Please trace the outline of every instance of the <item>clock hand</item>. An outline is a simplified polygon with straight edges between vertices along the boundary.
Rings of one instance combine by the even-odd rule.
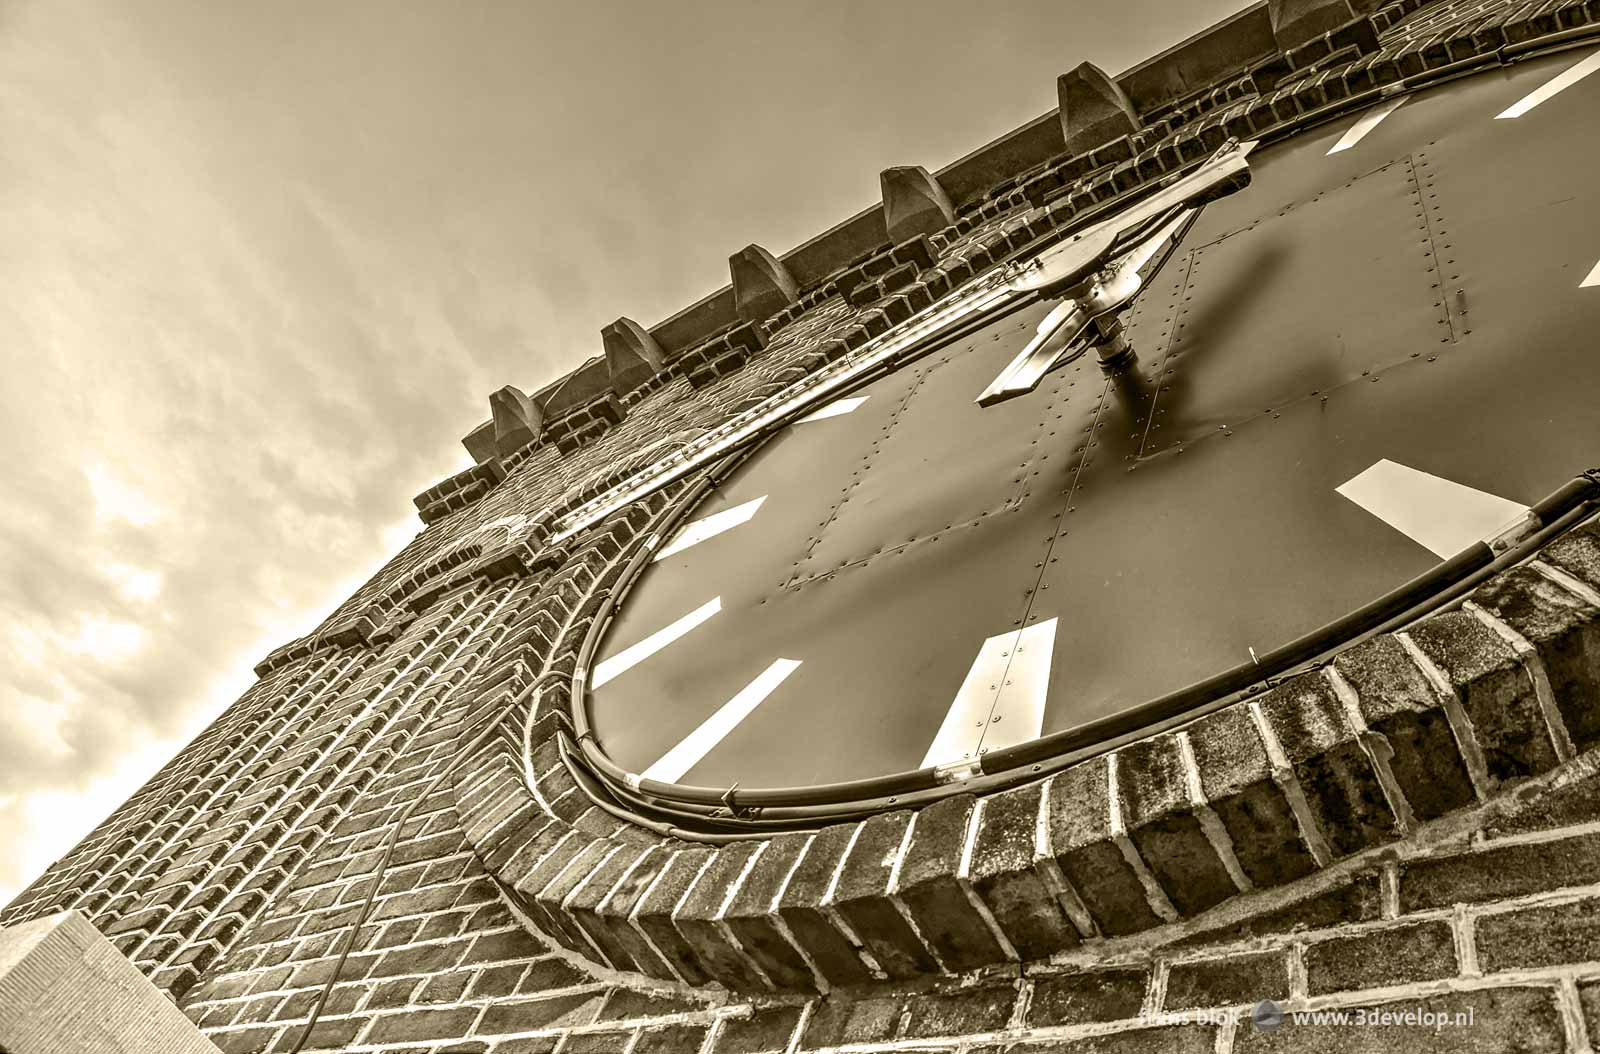
[[[1073,362],[1090,347],[1099,346],[1103,364],[1122,363],[1132,351],[1121,336],[1122,326],[1115,314],[1130,304],[1146,284],[1141,272],[1168,244],[1174,244],[1198,214],[1194,207],[1181,207],[1156,217],[1165,221],[1132,248],[1068,292],[1069,298],[1053,309],[1039,325],[1035,337],[975,400],[981,406],[989,406],[1034,391],[1046,373]]]
[[[1144,284],[1140,271],[1187,228],[1203,204],[1241,189],[1249,180],[1248,156],[1257,143],[1229,140],[1195,171],[1171,181],[1131,207],[1075,235],[1014,269],[1005,286],[1015,292],[1068,298],[1047,316],[1033,339],[975,401],[985,407],[1034,391],[1046,373],[1072,362],[1090,346],[1098,346],[1103,365],[1125,365],[1131,355],[1117,312],[1132,302]]]
[[[1249,179],[1246,157],[1257,143],[1229,141],[1195,171],[1165,184],[1128,209],[1090,227],[1024,265],[1007,264],[904,325],[876,338],[838,369],[824,368],[820,380],[803,381],[754,407],[709,430],[622,487],[596,497],[561,515],[551,517],[549,544],[559,544],[627,503],[730,456],[741,447],[763,440],[773,430],[787,425],[794,414],[840,397],[914,358],[962,337],[962,321],[973,330],[1051,294],[1054,287],[1092,276],[1101,260],[1138,242],[1151,223],[1187,205],[1198,205],[1240,189]]]
[[[1159,189],[1123,211],[1080,232],[1017,267],[1006,285],[1014,292],[1035,292],[1047,297],[1061,294],[1085,281],[1104,268],[1106,260],[1144,240],[1151,221],[1159,222],[1177,209],[1192,208],[1242,189],[1249,181],[1248,155],[1258,143],[1229,141],[1196,170]]]

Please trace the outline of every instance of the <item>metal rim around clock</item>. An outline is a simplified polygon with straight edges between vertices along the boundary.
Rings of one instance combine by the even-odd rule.
[[[1381,132],[1411,137],[1406,150],[1373,155],[1369,166],[1346,165],[1351,179],[1280,201],[1290,180],[1269,184],[1255,214],[1230,230],[1225,216],[1182,248],[1192,273],[1199,258],[1200,287],[1219,271],[1224,282],[1251,279],[1252,251],[1286,231],[1320,231],[1336,239],[1341,225],[1383,238],[1416,220],[1418,266],[1436,283],[1438,302],[1418,307],[1408,325],[1419,335],[1436,314],[1439,349],[1430,353],[1411,337],[1404,355],[1368,347],[1369,363],[1341,364],[1321,396],[1269,394],[1275,400],[1253,425],[1226,403],[1262,388],[1244,384],[1232,396],[1207,387],[1209,365],[1196,340],[1154,352],[1134,341],[1147,367],[1166,362],[1181,389],[1167,408],[1185,405],[1190,417],[1159,437],[1154,430],[1170,424],[1147,404],[1133,414],[1146,429],[1130,469],[1189,450],[1223,449],[1225,442],[1198,434],[1204,421],[1223,419],[1222,433],[1275,427],[1286,437],[1326,410],[1327,394],[1373,393],[1364,401],[1416,416],[1428,376],[1444,378],[1442,389],[1462,407],[1479,406],[1490,394],[1508,401],[1508,416],[1522,415],[1526,449],[1507,449],[1505,457],[1536,462],[1547,489],[1593,456],[1595,419],[1576,413],[1593,383],[1561,325],[1582,328],[1585,305],[1575,304],[1568,319],[1553,309],[1574,291],[1537,274],[1541,259],[1571,268],[1570,249],[1544,216],[1494,214],[1484,189],[1493,175],[1458,168],[1482,152],[1501,168],[1524,166],[1536,184],[1527,196],[1570,189],[1592,146],[1568,141],[1548,148],[1569,156],[1533,156],[1541,140],[1492,125],[1492,101],[1515,93],[1507,78],[1483,77],[1389,107]],[[641,548],[589,633],[574,683],[572,760],[592,793],[651,822],[729,832],[799,826],[1033,777],[1121,738],[1195,716],[1198,708],[1219,705],[1269,678],[1324,657],[1331,650],[1455,600],[1484,575],[1511,563],[1591,512],[1596,480],[1584,475],[1536,501],[1523,478],[1511,500],[1524,511],[1500,536],[1470,543],[1440,562],[1416,574],[1403,574],[1375,601],[1336,609],[1335,616],[1289,641],[1253,649],[1244,661],[1117,710],[955,763],[935,764],[807,786],[695,786],[645,777],[648,766],[615,764],[601,744],[590,716],[591,674],[600,658],[604,633],[636,576],[646,572],[652,553]],[[1282,170],[1310,171],[1321,158],[1343,153],[1352,130],[1336,128],[1320,136],[1299,136],[1272,154]],[[764,451],[729,445],[714,468],[670,512],[671,521],[686,519],[714,484]],[[747,443],[780,431],[813,408],[797,402],[765,422]],[[918,351],[903,344],[864,382],[914,365]],[[1513,348],[1524,313],[1538,311],[1540,330],[1533,350]],[[1374,479],[1419,471],[1396,458],[1373,461]],[[1489,420],[1479,429],[1515,446],[1515,422]],[[1575,370],[1558,389],[1537,388],[1539,370]],[[1260,340],[1235,342],[1255,364],[1271,365]],[[1373,483],[1356,473],[1339,499],[1359,504],[1360,489]],[[1393,436],[1416,445],[1422,427],[1414,421],[1393,427]],[[1368,432],[1389,426],[1370,414],[1354,413],[1349,420]],[[1259,282],[1296,280],[1294,266],[1281,264]],[[1461,446],[1491,459],[1493,446],[1468,436]],[[1516,81],[1526,85],[1561,63],[1551,59]],[[1376,257],[1366,265],[1381,278],[1398,265]],[[1441,211],[1438,195],[1477,211]],[[1152,379],[1156,396],[1168,391],[1165,371]],[[1436,361],[1451,368],[1431,376],[1424,370]],[[655,528],[660,538],[677,525],[665,520]],[[1368,226],[1349,220],[1358,205]],[[1387,379],[1395,389],[1362,387]],[[1410,403],[1387,393],[1405,389]],[[1277,382],[1262,368],[1266,388]],[[1280,415],[1296,424],[1273,426]]]

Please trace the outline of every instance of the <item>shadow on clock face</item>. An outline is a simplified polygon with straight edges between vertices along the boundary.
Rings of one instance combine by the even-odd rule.
[[[1207,208],[1125,319],[1138,362],[1109,378],[1089,356],[1048,376],[1034,394],[982,410],[972,401],[1031,337],[1050,304],[1038,305],[906,367],[816,418],[785,428],[691,514],[683,537],[636,582],[596,659],[592,705],[596,733],[619,764],[659,779],[704,785],[776,786],[849,779],[961,759],[1116,712],[1239,663],[1348,612],[1498,527],[1600,457],[1600,363],[1591,337],[1600,325],[1600,289],[1580,285],[1600,256],[1600,138],[1569,134],[1600,110],[1600,77],[1580,83],[1514,121],[1493,116],[1574,61],[1560,55],[1411,97],[1351,149],[1328,155],[1355,116],[1255,153],[1250,188]]]

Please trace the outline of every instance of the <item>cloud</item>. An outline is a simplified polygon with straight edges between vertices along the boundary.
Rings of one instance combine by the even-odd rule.
[[[452,431],[470,428],[473,393],[462,318],[446,319],[428,281],[387,259],[378,238],[339,222],[343,211],[316,188],[242,177],[250,136],[214,126],[220,116],[187,95],[115,19],[84,20],[29,7],[0,58],[15,58],[13,80],[0,80],[0,134],[30,147],[13,153],[0,203],[0,236],[17,249],[1,258],[0,346],[8,381],[0,393],[0,439],[7,454],[0,522],[0,838],[0,899],[6,899],[132,790],[250,682],[249,667],[272,647],[307,630],[418,525],[408,497],[455,469]],[[114,92],[81,83],[74,48],[94,49]],[[469,288],[475,279],[463,269],[448,280]]]
[[[872,201],[884,163],[938,164],[1050,106],[1065,32],[1114,68],[1142,58],[1189,31],[1176,25],[1153,40],[1127,37],[1136,11],[1097,28],[1060,0],[1028,0],[975,36],[964,6],[942,14],[918,4],[710,5],[697,20],[677,6],[407,3],[403,0],[284,6],[148,0],[137,5],[63,2],[7,4],[0,42],[0,289],[0,833],[0,901],[8,898],[210,721],[251,681],[250,666],[272,648],[310,629],[419,528],[409,497],[464,466],[458,438],[486,416],[486,393],[510,382],[532,390],[598,351],[598,329],[621,314],[650,325],[726,282],[726,255],[753,240],[781,251]],[[1184,7],[1195,29],[1229,10],[1221,3]],[[929,75],[958,59],[962,77]]]

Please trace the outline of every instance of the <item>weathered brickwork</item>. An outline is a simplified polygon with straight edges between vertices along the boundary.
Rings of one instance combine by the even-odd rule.
[[[599,599],[670,499],[669,492],[616,517],[545,581],[534,609],[549,631],[520,654],[539,691],[522,736],[493,744],[461,767],[456,786],[470,838],[512,898],[543,932],[578,956],[614,969],[692,985],[714,980],[730,990],[801,992],[873,979],[904,980],[1071,953],[1089,941],[1131,937],[1194,917],[1242,895],[1289,883],[1416,834],[1572,758],[1570,723],[1584,721],[1597,666],[1591,658],[1568,659],[1560,696],[1541,701],[1550,666],[1563,656],[1584,655],[1600,609],[1586,599],[1600,528],[1583,527],[1544,554],[1544,573],[1515,569],[1480,587],[1459,611],[1439,614],[1346,651],[1330,666],[1288,680],[1247,701],[1016,789],[829,828],[809,837],[696,848],[619,825],[584,794],[559,754],[577,652]],[[1516,647],[1484,623],[1500,624],[1485,604],[1521,619],[1539,613],[1541,648],[1516,635]],[[613,903],[619,888],[649,860],[660,869],[625,912]],[[532,764],[519,774],[524,743]]]
[[[554,524],[662,459],[858,350],[1025,248],[1041,246],[1210,154],[1231,137],[1278,137],[1433,76],[1497,62],[1600,21],[1595,1],[1357,4],[1264,57],[1251,53],[1205,88],[1136,113],[1137,128],[1075,154],[1032,160],[949,202],[951,225],[892,244],[870,224],[834,257],[778,261],[753,245],[734,258],[733,292],[660,341],[630,323],[608,338],[619,346],[531,399],[539,423],[416,499],[427,528],[310,635],[273,651],[245,696],[1,913],[0,925],[74,907],[85,914],[228,1054],[294,1050],[330,978],[335,979],[305,1050],[512,1054],[735,1054],[910,1050],[951,1054],[1293,1050],[1590,1051],[1600,1039],[1600,526],[1580,527],[1454,606],[1186,724],[1018,784],[806,832],[706,845],[628,824],[598,805],[562,757],[580,645],[625,566],[671,516],[692,475],[553,545]],[[1364,1029],[1291,1015],[1378,1009],[1402,1023]],[[1275,999],[1292,1018],[1274,1031],[1249,1019],[1260,1000]]]

